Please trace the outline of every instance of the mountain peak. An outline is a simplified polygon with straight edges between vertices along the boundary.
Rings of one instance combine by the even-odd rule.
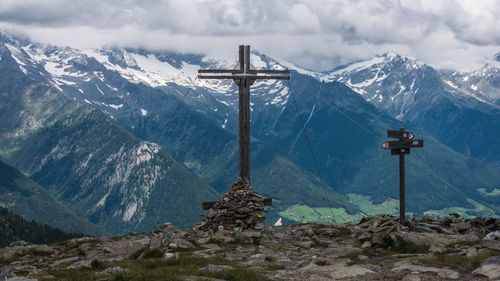
[[[398,54],[394,52],[388,52],[383,54],[380,56],[386,58],[390,60],[397,59],[401,59],[401,56]]]
[[[494,56],[494,60],[498,61],[499,63],[500,61],[500,52],[496,53]]]
[[[21,44],[25,45],[29,44],[29,39],[26,35],[19,33],[12,32],[5,29],[0,28],[0,42],[2,43],[6,43],[16,45]]]

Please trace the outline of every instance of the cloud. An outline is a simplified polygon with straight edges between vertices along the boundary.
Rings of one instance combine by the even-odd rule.
[[[39,41],[79,47],[97,47],[108,44],[160,48],[220,54],[234,51],[236,45],[247,43],[273,56],[277,56],[310,68],[325,69],[350,61],[365,58],[388,51],[394,51],[419,58],[432,65],[445,68],[472,69],[482,64],[500,49],[500,1],[494,0],[283,0],[100,0],[2,0],[0,7],[0,21],[4,27],[20,30]]]

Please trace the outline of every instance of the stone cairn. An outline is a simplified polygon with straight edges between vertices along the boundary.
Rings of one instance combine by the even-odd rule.
[[[205,219],[194,226],[192,230],[199,236],[205,236],[223,230],[243,231],[244,230],[262,230],[264,226],[265,212],[263,199],[260,194],[253,190],[248,181],[244,180],[239,177],[226,193],[213,206],[206,214],[202,215]]]

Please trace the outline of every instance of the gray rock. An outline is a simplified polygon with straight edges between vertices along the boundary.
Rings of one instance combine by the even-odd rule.
[[[273,232],[274,237],[278,239],[282,239],[286,238],[287,235],[285,233],[279,232],[275,232],[274,234]]]
[[[208,264],[207,266],[197,271],[200,272],[204,272],[208,273],[213,272],[219,272],[228,270],[232,270],[233,268],[234,267],[224,265],[220,265]]]
[[[459,222],[457,223],[451,223],[450,226],[451,229],[459,233],[464,233],[470,230],[471,226],[469,222]]]
[[[19,252],[23,248],[15,246],[17,247],[10,247],[0,248],[0,258],[10,258]]]
[[[174,243],[176,244],[178,248],[184,249],[188,249],[196,247],[192,244],[192,243],[184,239],[181,238],[177,238],[173,240],[173,244]]]
[[[81,245],[78,247],[81,251],[87,252],[90,248],[90,244],[89,243],[85,243]]]
[[[376,272],[356,265],[348,266],[342,263],[331,265],[319,266],[312,263],[298,270],[302,275],[309,276],[324,276],[329,278],[315,279],[311,280],[336,280],[340,279],[353,278]]]
[[[100,272],[99,272],[95,274],[101,275],[105,275],[112,274],[120,272],[123,272],[127,270],[122,268],[118,266],[117,267],[107,268],[104,270]]]
[[[179,258],[179,253],[165,252],[163,258],[164,259],[168,259]]]
[[[107,247],[103,247],[100,249],[106,253],[112,253],[112,252],[111,248]]]
[[[88,259],[86,260],[78,261],[65,268],[70,269],[93,269],[97,267],[98,263],[99,262],[95,259]]]
[[[2,268],[0,272],[0,280],[5,280],[12,277],[14,277],[16,276],[12,274],[7,267],[3,268]]]
[[[476,247],[469,247],[466,251],[466,257],[472,257],[478,255],[478,251]]]
[[[311,247],[315,244],[314,243],[313,241],[300,241],[302,242],[298,242],[297,245],[298,246],[302,248],[307,248],[305,249],[313,248]]]
[[[481,263],[482,265],[487,264],[500,264],[500,254],[499,256],[495,256],[489,257],[482,261]]]
[[[459,277],[459,273],[455,271],[449,269],[443,268],[438,268],[421,266],[410,264],[404,264],[400,266],[392,269],[392,271],[397,272],[404,271],[402,270],[407,270],[414,273],[427,272],[436,272],[440,277],[445,278],[454,279],[458,279]]]
[[[252,255],[245,260],[245,263],[252,266],[255,265],[255,266],[264,264],[265,262],[266,255],[258,253],[259,254],[256,254]]]
[[[403,239],[411,241],[418,245],[434,245],[437,247],[444,247],[448,245],[457,243],[457,241],[476,241],[480,238],[473,234],[454,235],[438,233],[422,233],[410,232],[408,233],[402,233],[401,235]],[[486,240],[482,242],[487,242]]]
[[[168,222],[166,222],[156,231],[162,232],[175,233],[179,233],[180,231],[176,228],[174,227],[172,223]]]
[[[429,250],[429,252],[434,253],[442,253],[446,251],[446,248],[444,247],[439,247],[435,245],[430,245]]]
[[[15,241],[10,243],[9,246],[11,247],[20,246],[18,247],[28,246],[29,244],[29,243],[23,240],[18,240],[20,241]]]
[[[54,252],[54,249],[51,247],[47,245],[43,244],[44,245],[34,245],[30,247],[33,251],[35,251],[39,253],[48,254],[50,254]]]
[[[500,240],[500,231],[493,231],[495,232],[488,233],[484,238],[484,240]]]
[[[260,230],[264,229],[264,224],[262,223],[257,223],[254,228],[256,230]]]
[[[8,281],[38,281],[38,279],[33,279],[25,277],[12,277],[8,279],[5,280]]]
[[[490,279],[495,279],[500,278],[500,265],[498,264],[483,264],[477,269],[473,271],[474,274],[483,275],[489,278]]]
[[[359,260],[364,261],[365,261],[369,260],[369,257],[364,255],[359,255],[358,258]]]
[[[402,280],[401,278],[401,281],[421,281],[421,278],[417,275],[409,275],[405,276]]]
[[[225,280],[224,280],[212,278],[197,276],[179,276],[181,277],[176,277],[175,281],[176,280],[181,281],[227,281]]]
[[[50,267],[54,267],[65,263],[75,262],[75,261],[79,260],[79,257],[68,257],[70,258],[66,258],[59,260],[58,260],[49,265]]]
[[[482,240],[479,245],[480,247],[484,248],[488,248],[488,249],[500,251],[500,240]]]
[[[209,258],[213,256],[211,254],[206,252],[207,251],[197,251],[192,253],[192,257],[197,258]]]
[[[197,240],[196,239],[196,243],[199,245],[202,245],[208,243],[209,239],[210,238],[201,238]]]
[[[370,248],[372,245],[373,244],[369,241],[365,241],[362,245],[362,246],[360,247],[364,249],[365,248]]]

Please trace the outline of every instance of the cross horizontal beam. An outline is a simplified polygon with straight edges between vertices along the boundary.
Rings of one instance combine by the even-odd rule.
[[[271,70],[264,70],[250,69],[250,50],[249,46],[240,46],[239,57],[239,68],[235,69],[202,69],[198,70],[198,79],[233,79],[248,80],[265,79],[290,80],[290,71],[285,69],[283,70],[269,69]],[[202,75],[204,74],[210,74],[208,75]],[[222,74],[228,74],[226,75],[220,75]],[[257,75],[262,74],[264,75]]]
[[[198,75],[199,80],[200,79],[268,79],[285,80],[289,80],[290,76],[289,75],[285,76],[277,76],[267,75],[263,76],[253,75]]]
[[[223,69],[219,70],[215,69],[201,69],[197,71],[199,72],[197,73],[230,73],[235,74],[240,73],[244,73],[242,70],[237,69],[229,70]],[[290,74],[290,70],[249,70],[245,73],[253,74],[261,73],[264,74]]]

